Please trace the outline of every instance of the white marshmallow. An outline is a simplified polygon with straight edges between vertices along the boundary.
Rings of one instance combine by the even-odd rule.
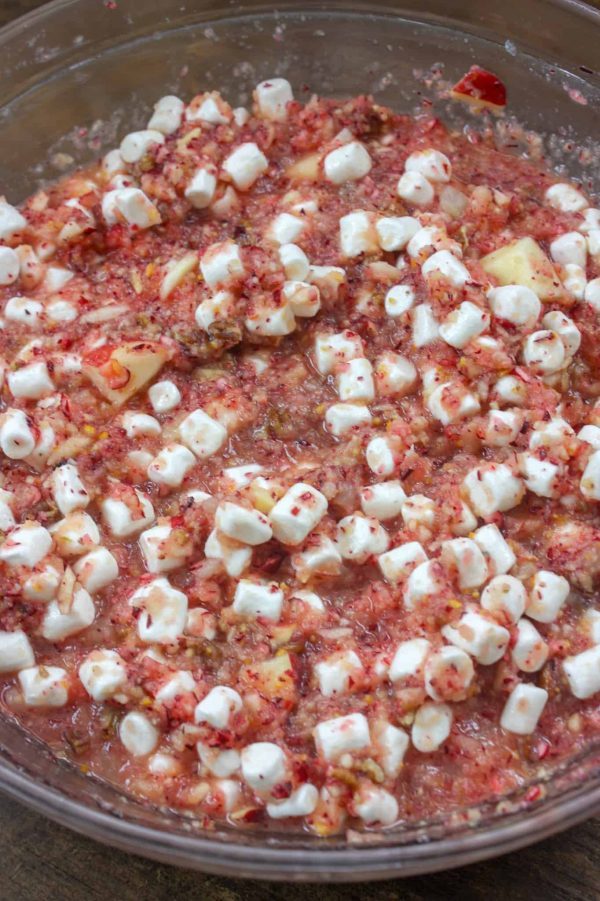
[[[305,318],[310,318],[316,315],[319,311],[321,307],[321,303],[320,292],[316,285],[312,285],[304,281],[291,280],[284,283],[283,291],[283,295],[293,314],[298,317]]]
[[[412,340],[415,347],[420,348],[426,346],[439,338],[439,325],[433,313],[431,306],[423,303],[414,308],[412,316]]]
[[[181,770],[181,763],[175,756],[161,752],[157,752],[150,757],[148,761],[148,770],[152,775],[168,779],[173,778],[180,774]]]
[[[238,615],[248,617],[252,619],[263,618],[277,622],[280,618],[284,597],[283,592],[276,583],[257,582],[243,579],[237,583],[234,598],[233,609]]]
[[[588,460],[587,464],[580,481],[580,490],[584,497],[594,500],[600,500],[600,449],[592,453]]]
[[[529,683],[520,683],[511,693],[503,710],[500,721],[502,728],[509,732],[520,735],[528,735],[533,733],[548,699],[548,694],[546,690]]]
[[[475,541],[483,552],[486,558],[491,574],[500,575],[507,573],[516,562],[516,557],[510,546],[504,538],[498,528],[495,524],[488,524],[476,530],[473,537]]]
[[[315,809],[319,799],[319,792],[316,786],[309,783],[305,783],[293,791],[286,799],[275,802],[271,802],[267,804],[267,812],[270,817],[277,819],[310,815]]]
[[[584,299],[596,312],[600,312],[600,276],[589,281],[586,286],[584,292]]]
[[[397,193],[400,198],[410,204],[420,207],[426,207],[432,204],[435,194],[434,189],[429,180],[420,173],[415,171],[403,173],[397,184]]]
[[[368,722],[364,715],[360,713],[353,713],[348,715],[320,722],[313,731],[318,754],[327,761],[331,762],[336,760],[342,755],[349,752],[362,750],[370,746],[371,740]]]
[[[326,697],[330,697],[347,693],[358,686],[365,672],[361,661],[355,651],[348,649],[333,654],[316,664],[314,668],[321,694]]]
[[[70,461],[61,465],[54,470],[51,477],[52,492],[55,503],[62,514],[66,515],[77,509],[83,509],[89,504],[90,496],[80,478],[76,464]]]
[[[249,787],[259,795],[268,796],[276,785],[283,783],[289,779],[287,761],[283,750],[276,744],[269,742],[258,742],[249,745],[241,751],[241,764],[242,776]]]
[[[545,198],[551,206],[563,212],[578,212],[583,210],[588,206],[588,202],[583,194],[569,184],[561,183],[556,183],[546,190]]]
[[[221,778],[231,776],[240,769],[241,759],[239,752],[233,749],[221,751],[202,742],[198,742],[196,746],[198,755],[202,763],[210,773]]]
[[[546,623],[554,622],[558,617],[570,591],[570,585],[566,578],[546,570],[541,570],[536,573],[530,593],[527,608],[527,616],[539,622]]]
[[[404,757],[409,745],[408,735],[401,729],[386,722],[378,722],[375,727],[375,739],[378,750],[378,756],[385,774],[391,778],[396,778],[401,770]]]
[[[504,654],[510,639],[510,634],[508,630],[494,621],[473,610],[465,612],[455,625],[446,625],[441,630],[443,637],[450,643],[460,648],[473,656],[480,663],[484,665],[490,665],[497,662]]]
[[[73,566],[73,570],[82,586],[92,594],[96,593],[111,584],[119,575],[118,563],[113,555],[107,548],[97,547],[79,559]]]
[[[444,646],[431,652],[426,659],[424,670],[425,686],[428,696],[437,701],[459,701],[465,699],[475,674],[473,664],[470,657],[462,650],[453,646]]]
[[[518,435],[522,425],[522,416],[518,413],[514,411],[490,410],[486,422],[484,442],[487,447],[504,447],[514,442]]]
[[[373,785],[362,785],[354,796],[353,801],[354,813],[368,826],[378,824],[385,826],[391,825],[398,820],[399,814],[398,802],[394,796],[384,789]]]
[[[483,518],[487,518],[498,512],[504,512],[511,509],[520,503],[523,496],[524,490],[521,480],[517,478],[506,464],[492,464],[483,465],[470,471],[463,481],[463,487],[468,497],[469,504],[477,515]]]
[[[158,731],[145,714],[137,711],[131,711],[124,716],[119,727],[119,738],[129,753],[134,757],[145,756],[155,750],[159,740],[159,735]]]
[[[184,110],[184,102],[176,96],[168,95],[159,99],[155,105],[153,114],[148,124],[148,129],[158,131],[165,135],[169,135],[177,131],[181,124]]]
[[[340,437],[361,426],[369,424],[371,420],[371,414],[367,407],[361,405],[346,403],[338,403],[329,407],[325,415],[325,422],[330,432],[336,437]]]
[[[272,240],[281,245],[295,242],[302,232],[306,224],[304,220],[297,216],[287,213],[281,213],[274,219],[269,228],[268,233]]]
[[[160,145],[164,143],[165,139],[163,134],[159,131],[152,129],[139,131],[130,133],[123,138],[120,145],[120,153],[122,158],[125,162],[130,164],[138,162],[147,154],[154,145]]]
[[[455,348],[462,349],[474,338],[478,336],[489,327],[490,322],[489,315],[479,307],[469,301],[465,301],[445,319],[439,328],[439,334],[446,343]]]
[[[41,635],[50,642],[59,642],[82,631],[92,624],[95,618],[96,612],[94,604],[90,595],[83,587],[75,585],[70,608],[67,612],[62,612],[56,600],[51,601],[46,608],[42,623]]]
[[[226,501],[218,507],[215,516],[215,525],[220,532],[231,538],[248,545],[255,546],[270,540],[272,536],[272,530],[266,517],[257,510],[248,509]]]
[[[471,538],[461,537],[442,542],[442,562],[455,568],[457,572],[459,588],[463,590],[477,587],[483,584],[488,578],[488,569],[486,560],[478,545]]]
[[[310,263],[304,251],[298,246],[292,243],[286,243],[279,246],[279,258],[287,279],[301,281],[309,276],[310,269]]]
[[[139,545],[147,570],[152,573],[168,572],[183,565],[191,550],[189,544],[177,545],[173,548],[173,542],[169,540],[173,532],[172,527],[168,524],[157,525],[141,533],[139,537]]]
[[[477,396],[464,389],[462,385],[449,382],[445,382],[434,389],[427,399],[426,404],[428,410],[434,417],[445,426],[474,415],[480,410],[480,404]]]
[[[229,106],[222,99],[219,93],[215,91],[201,96],[201,101],[193,106],[188,108],[186,112],[186,119],[191,122],[199,121],[211,125],[224,125],[230,123],[232,116],[232,112]]]
[[[243,704],[242,699],[236,691],[226,686],[216,686],[195,706],[194,719],[196,723],[207,723],[215,729],[226,729],[230,722],[231,717],[242,709]]]
[[[50,377],[46,363],[41,360],[22,367],[8,374],[7,379],[8,386],[13,397],[36,400],[45,397],[53,392],[55,387]]]
[[[362,510],[368,516],[383,520],[393,518],[399,515],[403,504],[406,499],[406,494],[399,480],[391,480],[362,488],[360,493]]]
[[[445,704],[432,702],[426,702],[416,712],[411,732],[412,743],[416,749],[422,753],[431,753],[443,745],[450,734],[452,725],[453,715],[449,706]]]
[[[378,563],[384,577],[388,582],[396,583],[408,577],[416,567],[427,562],[427,555],[419,542],[407,542],[379,556]]]
[[[528,598],[527,593],[521,581],[510,575],[499,575],[494,577],[482,591],[480,599],[481,606],[490,613],[502,619],[506,618],[510,623],[517,623],[524,614]]]
[[[3,246],[0,249],[0,285],[4,286],[12,284],[18,279],[20,270],[20,259],[17,253],[11,248]]]
[[[242,489],[250,485],[257,475],[261,473],[263,468],[260,465],[251,463],[238,466],[225,468],[221,474],[228,479],[237,489]]]
[[[386,552],[389,542],[389,538],[387,533],[376,519],[367,517],[360,514],[352,514],[339,521],[337,527],[337,544],[343,558],[360,564],[365,563],[370,557]]]
[[[14,499],[14,493],[0,489],[0,532],[7,532],[14,527],[16,523],[11,505]]]
[[[199,304],[195,312],[195,320],[197,325],[206,332],[210,327],[215,321],[226,317],[232,312],[234,304],[234,298],[230,291],[222,290],[217,292],[211,297],[206,299]]]
[[[445,229],[435,226],[426,226],[420,228],[409,241],[407,247],[408,256],[415,260],[423,260],[448,241],[448,237]]]
[[[185,634],[205,639],[209,641],[214,640],[217,634],[216,621],[216,617],[206,609],[202,607],[196,607],[188,611],[186,619]]]
[[[165,413],[175,408],[181,402],[181,394],[175,383],[169,380],[163,380],[156,383],[149,388],[148,392],[148,396],[153,409],[157,413]]]
[[[137,489],[133,488],[127,490],[123,501],[117,496],[104,499],[100,505],[104,522],[112,534],[118,538],[125,538],[136,534],[152,524],[155,517],[154,510],[151,502],[147,496]]]
[[[439,151],[431,148],[413,152],[407,159],[405,163],[405,170],[408,172],[417,172],[432,182],[437,182],[446,183],[450,181],[452,169],[450,161],[446,155]]]
[[[188,448],[176,443],[170,443],[164,447],[148,466],[147,471],[148,478],[157,484],[172,487],[180,487],[190,469],[196,464],[196,459]],[[196,414],[190,414],[189,419]]]
[[[23,583],[23,597],[29,601],[45,603],[51,600],[56,596],[62,577],[62,572],[52,565],[46,564],[40,568],[35,570]]]
[[[468,506],[464,502],[458,499],[458,508],[453,518],[451,526],[452,534],[460,536],[467,536],[477,527],[477,519]]]
[[[492,312],[495,317],[519,326],[530,328],[534,326],[538,319],[541,311],[541,302],[535,293],[528,287],[514,284],[491,288],[487,291],[487,296]]]
[[[272,509],[269,517],[274,537],[286,545],[297,545],[301,543],[320,521],[327,511],[328,503],[324,495],[313,487],[305,483],[297,483],[291,487]]]
[[[386,396],[403,396],[412,390],[418,378],[417,370],[413,363],[407,358],[389,351],[378,357],[375,367],[375,380],[378,392]]]
[[[16,296],[8,299],[4,307],[4,317],[10,321],[33,327],[37,325],[44,310],[42,304],[35,300],[20,296]]]
[[[114,190],[104,195],[102,203],[102,211],[107,224],[112,225],[118,221],[117,212],[128,225],[141,229],[146,229],[161,222],[159,211],[143,191],[137,188],[126,187]]]
[[[600,644],[576,655],[569,657],[564,661],[563,665],[571,691],[576,698],[583,699],[589,698],[600,691]]]
[[[374,227],[372,214],[364,211],[358,210],[341,217],[339,221],[339,236],[342,255],[347,258],[353,258],[361,255],[375,252],[378,248],[377,235]]]
[[[438,574],[438,569],[439,565],[431,561],[426,561],[416,566],[409,575],[404,592],[404,602],[407,609],[413,609],[419,605],[423,600],[439,593],[444,586]]]
[[[546,662],[549,651],[548,646],[532,623],[523,617],[517,624],[517,631],[516,640],[511,653],[514,664],[522,671],[530,673],[539,671]]]
[[[554,240],[550,243],[550,254],[553,260],[561,265],[574,264],[579,266],[585,269],[587,258],[587,245],[585,237],[577,231],[565,233]]]
[[[414,530],[421,526],[432,527],[435,519],[435,505],[434,501],[424,495],[418,494],[408,496],[402,507],[401,514],[407,528]]]
[[[23,459],[33,452],[35,445],[35,437],[29,426],[27,417],[24,411],[16,409],[8,409],[2,418],[2,424],[0,428],[0,446],[4,454],[11,459]]]
[[[0,559],[10,567],[24,566],[31,568],[41,561],[49,552],[53,544],[52,537],[47,529],[33,521],[28,521],[10,531],[0,548]]]
[[[10,241],[19,236],[26,229],[28,224],[25,218],[15,207],[8,203],[4,199],[0,199],[0,240],[5,241]]]
[[[526,338],[523,348],[523,357],[526,364],[536,373],[543,375],[551,374],[561,369],[565,362],[566,356],[564,343],[559,335],[552,330],[547,329],[534,332]]]
[[[204,549],[204,554],[207,559],[216,559],[221,561],[224,569],[229,576],[233,578],[237,578],[246,570],[250,563],[252,558],[252,551],[250,547],[242,546],[230,541],[225,537],[219,534],[216,529],[211,532],[207,538]]]
[[[542,321],[543,325],[559,336],[564,346],[565,352],[570,356],[574,355],[580,347],[581,341],[581,334],[578,328],[572,320],[559,310],[554,310],[545,314]]]
[[[468,270],[462,262],[448,250],[441,250],[432,254],[422,265],[421,270],[423,277],[440,275],[446,279],[454,286],[460,288],[472,279]],[[480,314],[483,315],[481,310],[477,308]],[[461,308],[465,306],[462,303]]]
[[[137,629],[140,640],[148,644],[168,644],[176,641],[184,632],[186,622],[188,602],[184,593],[172,587],[166,577],[159,577],[140,586],[129,599],[130,606],[142,609],[137,621]]]
[[[402,315],[413,306],[415,299],[415,290],[409,285],[399,284],[391,287],[387,292],[385,296],[384,307],[388,316],[395,318]]]
[[[304,582],[309,581],[313,575],[335,575],[340,573],[342,558],[338,547],[331,539],[324,535],[314,535],[309,538],[307,545],[303,551],[292,558],[292,563],[299,581]],[[299,597],[298,592],[293,596]]]
[[[209,288],[216,289],[226,287],[229,283],[237,281],[244,275],[244,267],[240,253],[240,249],[236,243],[229,239],[222,242],[211,245],[205,250],[200,260],[200,267],[202,275]]]
[[[202,166],[197,169],[187,185],[185,191],[185,196],[194,208],[199,209],[204,209],[209,206],[214,198],[216,192],[217,182],[216,172],[213,166]]]
[[[403,681],[407,679],[417,679],[421,681],[423,677],[425,662],[431,650],[431,644],[424,638],[415,638],[403,642],[398,646],[389,668],[388,677],[393,682]]]
[[[586,293],[588,283],[585,269],[575,264],[567,263],[564,268],[565,272],[562,279],[565,290],[569,292],[578,300],[584,300]]]
[[[277,122],[282,122],[286,120],[287,116],[287,104],[294,100],[290,83],[285,78],[272,78],[257,85],[255,95],[259,112],[261,116],[269,120]]]
[[[594,450],[600,450],[600,427],[595,425],[584,425],[577,434],[577,438],[582,441],[591,445]]]
[[[21,629],[13,631],[0,631],[0,673],[8,673],[20,670],[34,666],[35,662],[34,652],[27,636]]]
[[[246,329],[251,332],[261,335],[278,337],[290,334],[295,330],[296,326],[295,318],[290,304],[282,303],[278,307],[262,306],[253,310],[252,316],[246,318],[245,323]]]
[[[251,141],[240,145],[223,161],[223,169],[231,178],[236,188],[243,191],[251,187],[267,170],[269,166],[268,160],[256,144]]]
[[[68,702],[68,674],[63,668],[43,665],[23,669],[17,674],[25,704],[31,707],[62,707]]]
[[[326,154],[324,161],[324,171],[326,179],[336,185],[344,184],[344,182],[360,180],[371,170],[372,161],[365,147],[357,141],[352,141]]]
[[[547,460],[543,460],[530,453],[525,453],[520,456],[520,466],[526,488],[537,496],[549,498],[557,497],[558,492],[558,478],[561,473],[561,467]]]
[[[397,450],[393,442],[386,436],[376,436],[370,440],[367,446],[365,454],[367,463],[372,472],[379,476],[384,476],[391,475],[400,461]]]
[[[150,435],[159,435],[161,431],[160,423],[153,417],[147,414],[142,413],[126,412],[123,416],[123,426],[126,432],[127,436],[132,438]]]
[[[364,358],[356,358],[340,365],[337,374],[337,382],[340,399],[344,402],[372,402],[375,397],[375,392],[371,362]]]
[[[317,335],[314,352],[317,369],[323,375],[327,375],[335,371],[340,364],[355,359],[364,357],[362,339],[352,331],[346,331],[330,335]]]
[[[413,217],[407,216],[401,217],[382,217],[377,220],[375,226],[381,249],[387,252],[393,252],[403,250],[411,239],[421,227],[419,220]]]
[[[332,266],[319,266],[311,265],[308,281],[318,287],[322,295],[331,300],[335,300],[338,295],[339,287],[346,281],[346,275],[345,271],[342,267]]]
[[[306,605],[313,611],[320,613],[325,613],[325,606],[321,598],[314,592],[306,590],[298,590],[293,592],[293,595],[291,599],[295,601],[299,600]]]

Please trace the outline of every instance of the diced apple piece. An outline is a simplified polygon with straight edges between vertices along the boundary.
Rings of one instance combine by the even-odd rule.
[[[246,677],[259,692],[271,700],[281,699],[287,701],[295,700],[296,688],[291,659],[289,653],[285,652],[254,666],[248,667],[245,671]]]
[[[320,173],[319,166],[322,155],[314,153],[304,157],[287,168],[287,176],[294,181],[318,181]]]
[[[84,360],[83,371],[94,385],[108,401],[115,405],[121,405],[154,378],[168,358],[168,352],[163,346],[155,342],[137,341],[139,342],[127,342],[117,345],[106,345],[88,355]]]
[[[484,107],[496,110],[502,110],[506,105],[507,98],[505,85],[496,75],[474,64],[470,69],[451,90],[451,98],[466,101],[477,107]]]
[[[534,291],[541,300],[553,300],[562,296],[563,292],[560,281],[552,264],[534,238],[527,237],[515,241],[489,254],[481,259],[481,265],[488,274],[496,278],[500,285],[517,284],[527,287]]]

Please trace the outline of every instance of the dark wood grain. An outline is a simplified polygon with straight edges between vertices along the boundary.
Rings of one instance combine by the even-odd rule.
[[[306,901],[318,891],[319,901],[441,901],[452,898],[462,901],[539,901],[593,901],[600,898],[600,820],[593,820],[523,851],[514,853],[494,861],[429,876],[371,884],[367,886],[295,887],[211,877],[158,864],[107,848],[58,826],[0,795],[0,898],[4,901],[177,901]],[[40,5],[39,0],[0,0],[0,25]]]

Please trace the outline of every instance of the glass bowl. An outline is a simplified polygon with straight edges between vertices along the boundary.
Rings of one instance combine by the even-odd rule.
[[[279,2],[276,10],[260,1],[160,0],[142,4],[137,0],[57,0],[0,30],[0,123],[2,131],[0,185],[16,203],[45,181],[97,157],[115,144],[118,135],[146,123],[152,102],[169,91],[188,97],[202,89],[218,88],[234,103],[246,102],[255,83],[272,75],[287,75],[300,98],[313,92],[342,97],[368,92],[397,110],[413,112],[425,103],[454,125],[475,128],[479,122],[460,104],[447,104],[435,94],[438,79],[455,80],[475,62],[496,72],[508,86],[511,117],[538,135],[551,163],[580,180],[589,191],[599,192],[600,78],[594,70],[600,36],[600,11],[575,0],[504,0],[500,5],[471,0],[385,3],[354,0]],[[225,828],[203,832],[192,819],[139,802],[57,758],[8,716],[0,716],[0,789],[59,822],[96,839],[156,859],[220,874],[292,881],[353,881],[422,873],[464,864],[522,847],[600,811],[600,744],[513,796],[433,821],[407,824],[386,833],[366,833],[323,840],[307,834],[285,834],[272,829],[261,833]]]

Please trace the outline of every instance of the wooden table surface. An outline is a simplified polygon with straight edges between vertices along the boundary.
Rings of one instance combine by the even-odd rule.
[[[5,901],[168,901],[193,901],[264,901],[306,901],[318,890],[319,901],[396,901],[444,901],[450,897],[491,901],[592,901],[600,898],[600,820],[593,820],[520,852],[513,853],[497,860],[429,876],[352,886],[295,887],[211,877],[162,865],[107,848],[59,826],[0,795],[0,897]],[[40,4],[40,0],[0,0],[0,25]]]

